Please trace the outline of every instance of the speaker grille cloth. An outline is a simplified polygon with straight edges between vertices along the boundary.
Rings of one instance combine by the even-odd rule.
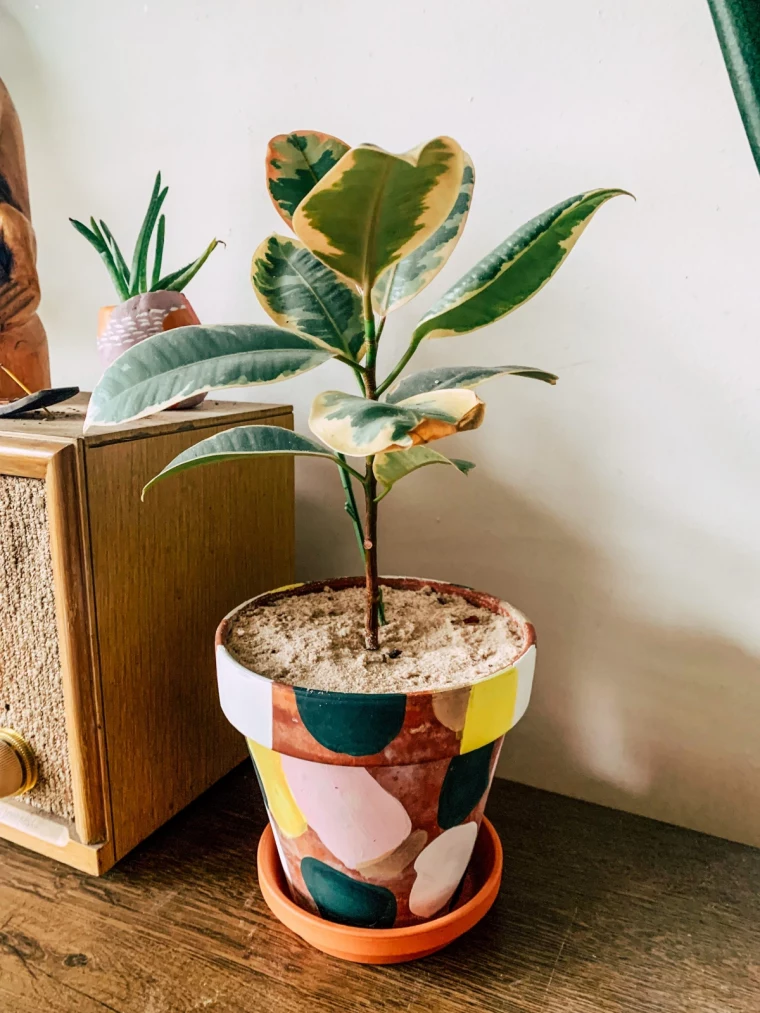
[[[30,805],[68,819],[74,818],[71,772],[68,753],[62,678],[56,622],[52,565],[49,538],[45,485],[42,480],[0,475],[0,725],[14,728],[25,737],[36,754],[40,769],[40,780],[34,790],[23,797]]]

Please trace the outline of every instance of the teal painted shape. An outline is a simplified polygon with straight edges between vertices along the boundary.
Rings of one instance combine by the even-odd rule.
[[[444,831],[462,823],[479,802],[488,787],[490,766],[494,743],[489,743],[480,748],[452,758],[446,771],[439,799],[438,814],[438,824]]]
[[[392,892],[386,888],[358,881],[312,857],[305,857],[301,863],[301,870],[305,884],[322,917],[333,922],[357,927],[374,928],[391,928],[396,918],[396,901]]]
[[[396,738],[403,725],[406,706],[406,696],[402,694],[347,694],[294,687],[295,697],[299,714],[306,728],[320,744],[331,751],[356,757],[371,756],[381,751]]]

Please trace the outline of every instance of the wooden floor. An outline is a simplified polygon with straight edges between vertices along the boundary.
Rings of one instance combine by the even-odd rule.
[[[486,1013],[618,1013],[758,1013],[760,1009],[760,851],[497,780],[488,809],[505,848],[505,878],[499,901],[486,919],[463,939],[441,953],[414,964],[380,969],[346,964],[312,951],[269,916],[256,883],[255,850],[265,817],[251,768],[242,766],[99,881],[0,843],[0,1013],[334,1013]]]

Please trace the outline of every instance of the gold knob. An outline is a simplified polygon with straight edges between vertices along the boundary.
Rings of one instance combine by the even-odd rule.
[[[35,755],[25,739],[14,730],[9,728],[0,728],[0,798],[24,794],[34,787],[38,778],[38,769]]]

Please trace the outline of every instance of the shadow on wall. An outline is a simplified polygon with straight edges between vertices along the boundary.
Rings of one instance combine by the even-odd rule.
[[[649,586],[639,572],[628,579],[619,559],[605,558],[600,547],[580,538],[553,513],[530,502],[488,472],[486,464],[460,482],[444,468],[430,468],[410,478],[386,500],[381,532],[383,572],[451,579],[503,596],[526,612],[538,629],[539,661],[532,703],[524,720],[506,739],[499,773],[522,782],[756,845],[760,844],[760,808],[756,805],[760,755],[757,745],[757,715],[760,711],[760,659],[719,633],[661,626],[637,614],[636,600],[655,614],[661,588]],[[301,575],[323,577],[325,566],[358,572],[356,552],[338,489],[322,481],[317,492],[308,475],[301,478],[308,500],[301,500]],[[684,529],[674,517],[646,518],[657,538],[669,549],[682,540],[676,555],[697,552],[705,575],[745,567],[746,560],[730,558],[735,549]],[[606,510],[594,477],[576,462],[569,471],[576,496],[592,510]],[[673,573],[673,582],[691,603],[701,593],[686,571]],[[572,452],[564,445],[552,454],[557,460]],[[451,454],[467,453],[461,443]],[[593,531],[593,516],[584,527]]]

